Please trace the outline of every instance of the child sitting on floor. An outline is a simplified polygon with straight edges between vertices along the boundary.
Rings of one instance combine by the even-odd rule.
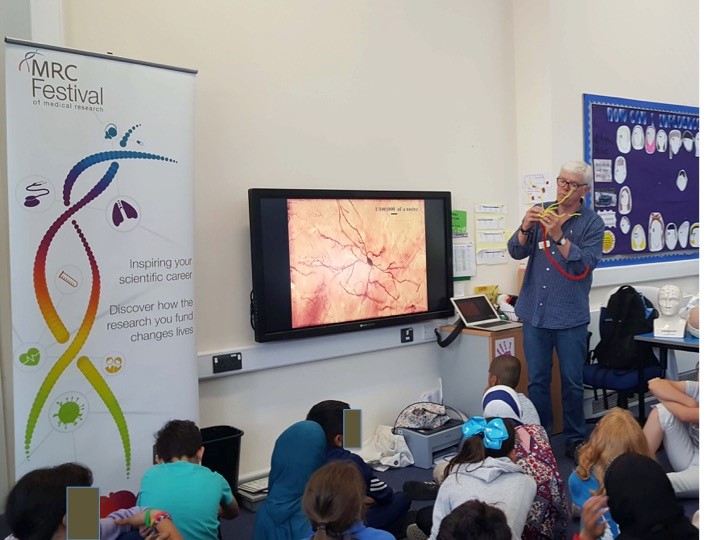
[[[442,520],[438,535],[438,540],[511,540],[512,532],[507,523],[507,519],[501,510],[478,500],[469,500],[456,508]]]
[[[317,422],[324,430],[327,441],[327,461],[340,460],[347,460],[355,464],[362,476],[366,487],[366,503],[368,507],[365,516],[365,523],[370,527],[389,531],[399,537],[404,536],[405,517],[411,504],[410,500],[403,492],[396,492],[375,476],[371,468],[365,463],[361,457],[343,448],[343,411],[350,408],[349,403],[333,400],[326,400],[313,406],[307,415],[307,419]]]
[[[646,456],[651,456],[645,436],[637,421],[628,410],[615,407],[602,418],[592,432],[587,443],[580,448],[578,455],[578,466],[571,474],[568,482],[574,508],[581,508],[591,496],[606,494],[604,483],[606,469],[615,458],[627,452],[632,452]],[[603,517],[607,524],[604,538],[613,538],[618,536],[619,532],[618,526],[608,510]]]
[[[6,540],[63,540],[67,537],[66,496],[68,487],[88,487],[92,485],[93,479],[92,472],[85,466],[75,463],[65,463],[58,466],[38,469],[28,472],[15,484],[8,495],[5,511],[5,519],[12,533]],[[157,539],[182,540],[181,536],[172,523],[172,519],[167,512],[139,507],[134,507],[113,512],[107,517],[100,520],[100,539],[105,540],[114,540],[134,528],[143,528],[148,519],[152,528],[145,528],[144,534],[155,534]]]
[[[231,519],[239,515],[239,506],[226,479],[221,475],[201,465],[204,449],[199,428],[191,420],[171,420],[164,425],[156,435],[156,456],[157,464],[147,470],[142,479],[138,500],[141,505],[164,508],[173,515],[177,527],[185,538],[196,540],[217,540],[219,528],[219,517]]]
[[[491,504],[504,512],[515,539],[520,538],[536,493],[537,486],[533,478],[526,474],[515,462],[515,428],[510,419],[473,417],[462,426],[464,439],[459,452],[449,463],[433,509],[433,523],[430,539],[436,540],[442,520],[458,506],[468,500],[477,499]]]
[[[393,535],[388,532],[368,527],[363,524],[362,519],[364,513],[365,485],[358,469],[350,461],[333,461],[318,469],[309,480],[303,496],[303,508],[311,523],[314,532],[307,540],[325,540],[329,538],[350,538],[358,540],[393,540]]]
[[[517,388],[519,384],[521,371],[521,362],[517,357],[509,355],[499,355],[492,360],[490,365],[486,393],[492,388],[501,385],[509,388],[515,391],[521,408],[520,415],[520,421],[524,424],[541,425],[538,412],[530,399],[521,392],[517,392]]]

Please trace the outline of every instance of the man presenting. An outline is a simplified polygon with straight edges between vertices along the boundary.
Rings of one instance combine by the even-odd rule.
[[[523,322],[523,342],[529,378],[529,397],[537,408],[543,427],[551,435],[553,422],[550,389],[552,370],[552,350],[556,349],[560,367],[564,429],[567,457],[574,458],[576,449],[584,442],[585,429],[582,370],[587,354],[588,324],[590,320],[589,305],[589,293],[592,282],[592,272],[601,256],[604,227],[602,219],[584,204],[584,196],[589,193],[593,169],[583,161],[569,161],[562,166],[557,181],[557,202],[531,207],[526,213],[519,228],[508,241],[508,250],[511,257],[518,260],[529,257],[521,290],[514,310]]]

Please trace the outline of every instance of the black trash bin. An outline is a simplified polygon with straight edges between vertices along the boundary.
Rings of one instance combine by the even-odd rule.
[[[243,431],[232,426],[220,425],[200,429],[205,450],[201,464],[222,475],[229,483],[233,495],[237,500],[237,489],[239,470],[240,444]]]

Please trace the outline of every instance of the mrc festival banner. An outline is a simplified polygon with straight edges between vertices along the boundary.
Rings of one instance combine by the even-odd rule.
[[[13,358],[15,477],[39,467],[77,460],[91,468],[102,495],[120,491],[138,492],[141,476],[152,463],[153,434],[170,418],[198,419],[198,403],[193,286],[193,125],[195,72],[30,43],[6,40],[7,135]]]

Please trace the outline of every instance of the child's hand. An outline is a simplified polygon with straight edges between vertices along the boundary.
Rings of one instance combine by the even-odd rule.
[[[595,540],[603,535],[607,524],[603,518],[603,514],[608,510],[607,505],[607,496],[593,496],[588,499],[583,506],[581,516],[583,527],[580,536],[582,540]]]
[[[182,536],[170,519],[164,519],[156,525],[156,534],[152,534],[146,538],[153,540],[183,540]]]

